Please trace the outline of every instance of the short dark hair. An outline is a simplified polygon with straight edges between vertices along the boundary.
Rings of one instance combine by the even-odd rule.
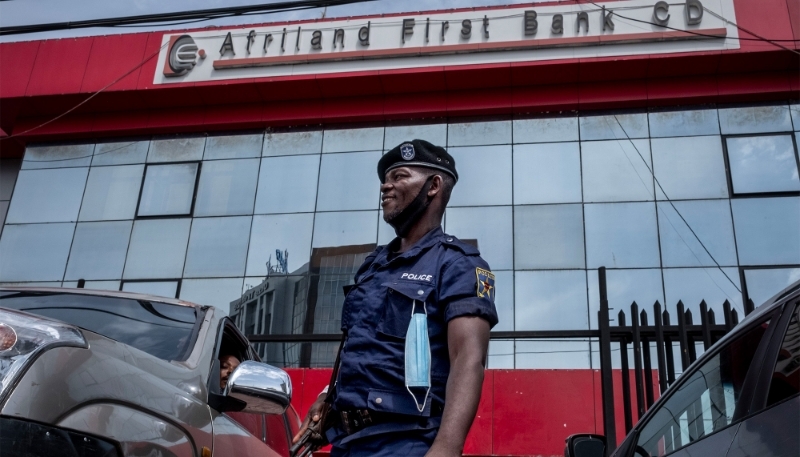
[[[420,170],[424,170],[424,172],[428,177],[436,175],[440,176],[442,180],[442,198],[443,208],[446,207],[449,202],[451,195],[453,189],[456,183],[455,178],[449,174],[435,169],[428,168],[418,167]]]

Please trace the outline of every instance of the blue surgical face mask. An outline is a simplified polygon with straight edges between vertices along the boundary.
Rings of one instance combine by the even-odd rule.
[[[420,413],[424,411],[431,386],[431,354],[427,323],[427,311],[426,306],[423,302],[423,313],[415,313],[417,301],[415,300],[412,305],[411,318],[405,339],[405,386],[414,399],[416,406]],[[411,388],[421,388],[426,390],[421,406]]]

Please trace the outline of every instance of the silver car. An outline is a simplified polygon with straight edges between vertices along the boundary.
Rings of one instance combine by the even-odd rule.
[[[0,288],[0,453],[4,457],[37,456],[91,457],[138,456],[288,456],[290,436],[298,430],[298,417],[290,405],[292,390],[290,378],[284,371],[260,362],[257,355],[229,318],[213,308],[176,300],[137,294],[76,289]],[[240,363],[231,373],[220,367],[220,358],[227,360],[232,356]]]

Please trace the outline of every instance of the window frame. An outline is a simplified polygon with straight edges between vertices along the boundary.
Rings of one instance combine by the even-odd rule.
[[[738,267],[743,301],[743,306],[746,314],[753,312],[756,308],[763,303],[755,303],[750,297],[748,285],[746,279],[746,272],[754,270],[775,270],[800,268],[800,264],[781,264],[779,265],[741,265]]]
[[[137,293],[139,292],[124,291],[123,288],[125,284],[130,283],[145,283],[168,282],[177,282],[175,297],[166,297],[169,298],[179,299],[182,283],[182,278],[159,278],[157,279],[134,279],[128,280],[122,279],[120,280],[119,291],[129,293]]]
[[[156,219],[168,219],[189,218],[193,218],[197,198],[197,194],[202,170],[202,160],[195,161],[161,162],[145,163],[137,201],[136,208],[133,219],[135,220]],[[194,180],[193,190],[189,212],[182,214],[140,215],[139,213],[143,191],[145,185],[148,170],[151,166],[155,167],[173,165],[181,165],[183,164],[196,164],[197,168]]]
[[[777,131],[775,132],[745,134],[727,134],[720,135],[726,172],[726,177],[728,188],[728,198],[732,199],[737,198],[770,197],[800,196],[800,191],[778,191],[737,193],[734,191],[727,139],[730,138],[744,138],[787,135],[790,137],[793,146],[796,165],[800,173],[800,155],[798,152],[797,135],[790,131]]]

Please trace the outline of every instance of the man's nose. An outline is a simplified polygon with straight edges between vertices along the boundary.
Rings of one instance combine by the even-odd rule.
[[[392,188],[392,186],[390,183],[386,182],[384,182],[380,187],[380,191],[381,193],[385,193],[386,192]]]

